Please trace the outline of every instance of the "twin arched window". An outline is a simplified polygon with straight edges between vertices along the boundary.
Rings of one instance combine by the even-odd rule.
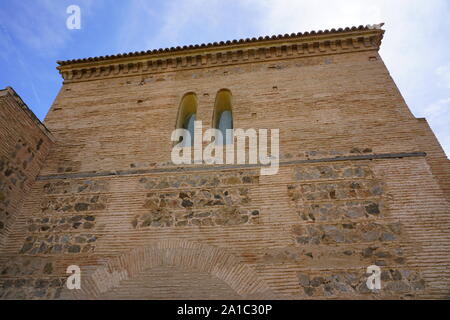
[[[232,96],[230,91],[226,89],[222,89],[217,93],[214,108],[212,126],[217,129],[222,133],[222,140],[217,141],[218,144],[228,144],[233,142],[233,136],[231,132],[227,132],[228,129],[233,129],[232,104]],[[184,146],[192,146],[194,139],[194,125],[196,117],[198,101],[195,93],[188,93],[183,96],[178,113],[176,128],[182,128],[187,130],[190,134],[190,140],[186,137],[182,137]]]

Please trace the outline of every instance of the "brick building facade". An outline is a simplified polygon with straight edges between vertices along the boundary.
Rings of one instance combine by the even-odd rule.
[[[44,122],[40,123],[11,89],[0,91],[0,170],[0,299],[117,298],[157,299],[166,298],[231,299],[249,298],[266,299],[355,298],[367,299],[448,298],[450,291],[450,163],[424,118],[418,120],[411,113],[378,53],[384,32],[378,25],[235,41],[60,62],[58,68],[65,81]],[[214,166],[202,164],[177,166],[172,163],[170,135],[179,121],[181,99],[189,92],[195,99],[197,120],[203,121],[204,130],[213,125],[217,93],[225,89],[230,93],[234,128],[280,129],[280,168],[277,175],[261,175],[258,166]],[[373,292],[366,287],[366,268],[372,264],[381,267],[382,290]],[[64,285],[69,265],[79,265],[82,272],[82,290],[68,290]]]

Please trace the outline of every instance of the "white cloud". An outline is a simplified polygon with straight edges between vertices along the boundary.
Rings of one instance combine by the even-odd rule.
[[[445,116],[446,114],[450,117],[450,98],[446,98],[448,99],[442,99],[432,104],[428,105],[425,109],[425,114],[429,120],[438,120],[441,122],[445,122],[450,119],[450,118]]]
[[[450,87],[450,74],[448,32],[450,28],[450,2],[446,0],[374,0],[370,1],[352,0],[318,0],[314,1],[292,0],[247,0],[246,3],[259,7],[258,11],[259,29],[262,34],[269,34],[287,33],[371,24],[385,22],[384,28],[386,31],[380,53],[390,72],[413,113],[419,117],[425,116],[432,117],[430,124],[446,151],[450,156],[450,138],[448,133],[450,113],[441,111],[449,109],[444,97],[448,97],[448,91],[441,91]]]
[[[172,46],[188,45],[193,43],[186,42],[185,37],[190,34],[192,35],[201,28],[205,33],[209,30],[216,28],[227,28],[223,19],[224,6],[226,10],[227,4],[219,0],[176,0],[164,2],[161,8],[156,9],[154,5],[150,2],[139,0],[132,0],[129,4],[127,12],[125,14],[127,23],[122,26],[118,38],[120,44],[118,50],[122,52],[160,48]],[[203,38],[204,34],[196,34],[199,38]],[[219,41],[224,39],[215,39]]]
[[[363,25],[385,22],[385,29],[387,30],[381,52],[386,62],[391,65],[391,70],[406,83],[411,79],[410,74],[412,70],[425,69],[432,65],[436,49],[429,46],[439,27],[438,20],[448,19],[448,1],[444,0],[375,0],[371,1],[351,0],[319,0],[313,1],[279,0],[246,0],[257,6],[261,6],[259,20],[261,33],[268,34],[287,33],[314,30]]]
[[[179,45],[181,40],[180,35],[181,31],[186,29],[190,24],[194,24],[200,20],[209,28],[213,27],[216,22],[214,17],[219,16],[218,7],[218,0],[192,0],[190,1],[171,1],[167,9],[170,14],[166,16],[165,21],[156,38],[151,41],[154,42],[169,41],[175,45]]]
[[[444,86],[442,87],[450,88],[450,62],[449,64],[441,66],[437,68],[436,73],[439,77],[439,85]]]
[[[24,1],[16,1],[14,4],[14,13],[13,17],[9,16],[10,12],[6,11],[0,11],[0,20],[3,24],[3,29],[14,36],[15,46],[22,47],[31,50],[34,54],[48,57],[57,55],[73,37],[74,32],[66,28],[66,20],[68,17],[66,10],[72,1],[66,1],[41,0],[31,3]],[[92,13],[92,9],[94,5],[99,5],[102,0],[79,0],[78,2],[81,8],[82,20],[85,15]]]
[[[69,34],[65,30],[63,23],[59,29],[55,23],[58,19],[64,23],[65,7],[58,11],[61,6],[56,3],[52,7],[48,1],[41,1],[33,5],[29,5],[26,1],[16,2],[16,9],[19,14],[15,14],[13,20],[6,16],[6,12],[0,13],[0,19],[5,23],[4,27],[14,36],[15,41],[29,49],[33,50],[36,54],[49,55],[53,55],[65,42],[69,38]],[[57,15],[61,11],[60,16]]]
[[[441,99],[427,106],[424,110],[425,115],[429,123],[436,135],[437,135],[442,146],[447,152],[447,155],[450,148],[450,98],[444,98],[446,99]]]

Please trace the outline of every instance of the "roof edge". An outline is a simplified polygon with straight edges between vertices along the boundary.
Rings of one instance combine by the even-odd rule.
[[[34,113],[22,99],[12,87],[8,86],[4,89],[0,89],[0,97],[9,97],[15,101],[20,107],[30,118],[44,133],[50,140],[54,142],[56,140],[55,139],[51,132],[37,117]]]
[[[108,61],[133,57],[155,56],[160,54],[175,53],[180,53],[208,49],[218,49],[236,45],[245,45],[275,41],[280,40],[286,40],[305,39],[309,38],[320,37],[365,31],[379,30],[383,32],[385,31],[381,29],[384,24],[385,23],[376,24],[363,26],[364,25],[334,29],[336,28],[314,31],[294,33],[281,35],[264,36],[236,40],[232,40],[209,43],[205,44],[205,43],[193,45],[189,45],[166,48],[162,48],[144,51],[140,51],[110,55],[76,59],[62,61],[58,59],[57,63],[60,67],[85,63]]]

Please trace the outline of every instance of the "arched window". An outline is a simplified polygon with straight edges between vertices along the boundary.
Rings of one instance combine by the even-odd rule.
[[[185,137],[180,138],[180,142],[183,141],[183,146],[189,147],[193,145],[194,139],[194,132],[195,126],[194,126],[196,118],[197,108],[197,98],[195,93],[188,93],[183,96],[179,109],[176,126],[177,129],[181,129],[180,128],[188,130],[190,134],[190,140]]]
[[[232,96],[230,91],[226,89],[222,89],[217,93],[216,98],[213,116],[213,127],[217,129],[222,132],[223,141],[217,141],[218,144],[228,144],[232,143],[233,139],[233,134],[227,134],[227,129],[233,129],[232,104]]]

